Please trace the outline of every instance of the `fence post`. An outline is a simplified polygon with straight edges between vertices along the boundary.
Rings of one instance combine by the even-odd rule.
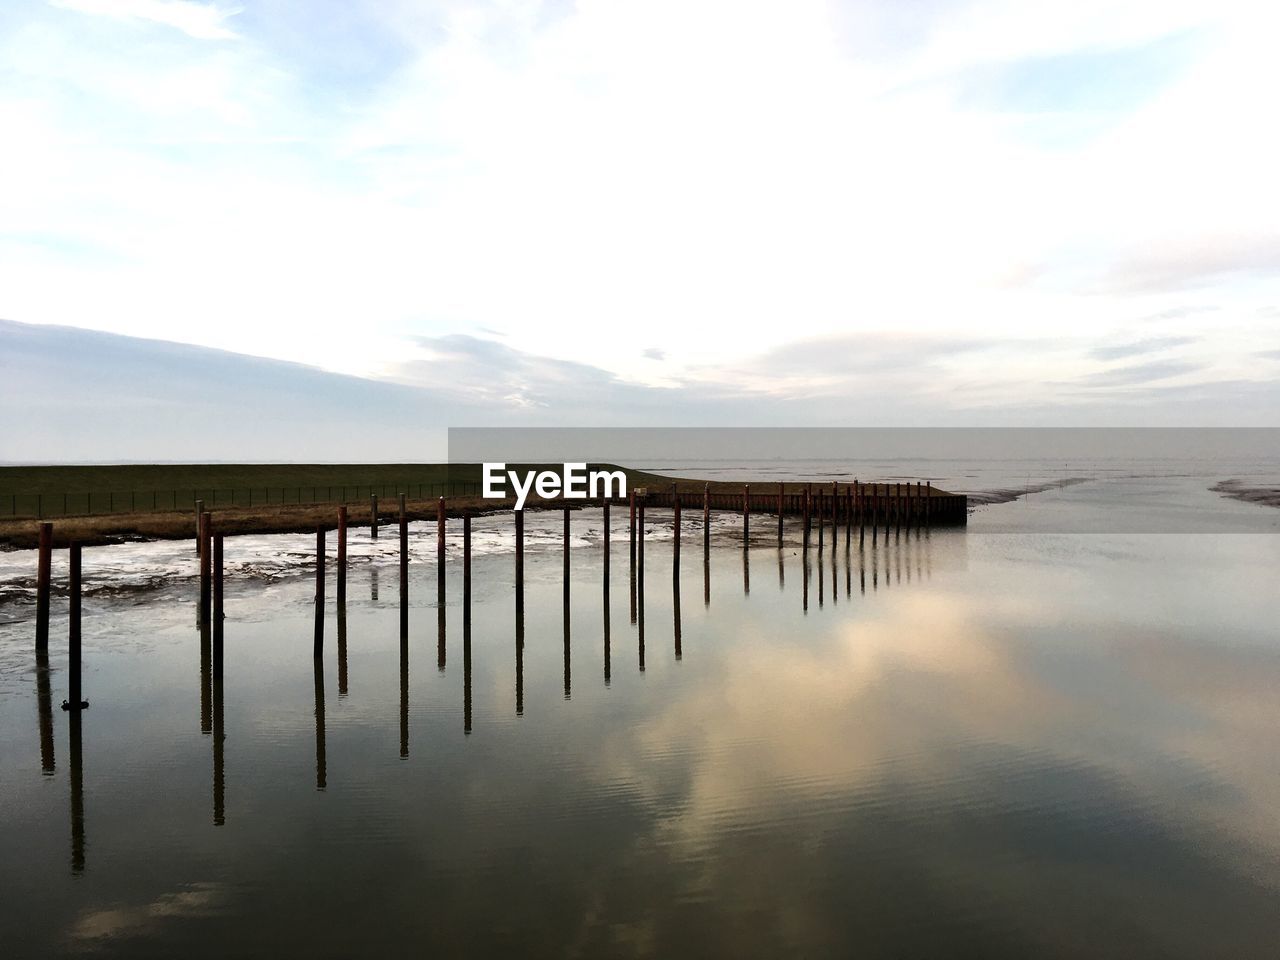
[[[340,608],[345,602],[347,562],[346,548],[347,528],[347,509],[345,505],[339,505],[337,513],[338,517],[337,540],[337,601]]]
[[[41,522],[39,526],[38,547],[37,582],[36,633],[36,648],[39,653],[48,650],[50,603],[51,556],[52,546],[53,526],[52,522]]]
[[[371,494],[370,500],[371,504],[371,539],[377,539],[378,535],[378,508],[377,503],[378,499],[376,494]]]
[[[81,620],[81,596],[82,592],[81,569],[81,548],[79,543],[71,542],[69,550],[70,581],[69,614],[69,660],[68,667],[69,697],[63,704],[63,710],[78,711],[89,705],[82,698]]]
[[[313,657],[317,660],[321,658],[323,649],[324,623],[325,579],[325,536],[323,526],[318,526],[316,533],[316,565],[314,638]]]

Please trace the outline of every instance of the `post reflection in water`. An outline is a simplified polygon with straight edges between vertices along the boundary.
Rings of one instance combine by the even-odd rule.
[[[200,729],[202,734],[211,734],[212,729],[211,710],[211,630],[208,622],[203,622],[199,625],[200,641],[200,678],[201,686],[200,709]]]
[[[52,707],[51,677],[47,649],[38,647],[36,652],[37,666],[36,678],[41,766],[43,775],[52,775],[55,771],[55,746]]]
[[[315,657],[313,661],[314,685],[314,699],[316,770],[316,790],[326,790],[327,780],[325,740],[324,670],[322,657]]]
[[[677,661],[682,660],[682,642],[680,596],[680,581],[677,575],[673,580],[673,617],[674,639],[674,653]]]
[[[833,542],[831,552],[831,601],[833,606],[838,604],[839,591],[838,574],[837,553],[834,541],[835,535],[833,531]]]
[[[748,547],[745,543],[742,551],[743,569],[743,584],[744,596],[749,595],[750,587],[750,579],[749,562],[750,552]]]
[[[522,597],[518,593],[515,627],[516,631],[515,642],[516,664],[515,683],[515,707],[517,716],[523,716],[523,705],[524,685],[523,681],[524,647],[524,632],[525,628],[524,609]]]
[[[780,592],[785,590],[785,574],[784,549],[779,545],[778,552],[778,584]]]
[[[808,550],[802,550],[801,556],[802,570],[802,609],[807,614],[809,605],[809,591],[810,569]]]
[[[85,867],[85,819],[83,785],[81,711],[71,709],[68,713],[69,727],[70,803],[71,825],[71,865],[73,873],[82,873]]]
[[[225,825],[225,794],[224,743],[225,739],[224,716],[224,651],[223,632],[219,627],[214,634],[212,674],[213,715],[212,719],[213,737],[213,821],[216,826]]]
[[[377,603],[379,599],[379,571],[375,561],[370,567],[370,598],[372,603]]]
[[[338,694],[341,699],[348,696],[348,667],[347,644],[346,603],[344,598],[337,601],[337,641],[338,663]]]
[[[399,675],[400,683],[400,703],[399,716],[400,738],[400,758],[406,758],[409,753],[409,646],[407,636],[402,635],[400,641]]]
[[[822,610],[824,603],[824,571],[825,567],[820,554],[816,563],[818,578],[818,607]]]

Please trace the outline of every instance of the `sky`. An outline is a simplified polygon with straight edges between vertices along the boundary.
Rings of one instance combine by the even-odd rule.
[[[821,423],[1277,424],[1280,339],[1280,125],[1273,123],[1280,7],[1253,2],[952,0],[758,3],[751,0],[510,0],[506,2],[94,0],[9,0],[0,12],[0,320],[162,340],[312,367],[456,400],[441,413],[473,423]]]

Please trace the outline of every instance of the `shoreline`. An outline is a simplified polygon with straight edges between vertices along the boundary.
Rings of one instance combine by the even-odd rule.
[[[1228,479],[1219,482],[1208,489],[1223,497],[1260,505],[1280,508],[1280,487],[1270,486],[1247,486],[1244,481],[1236,479]]]

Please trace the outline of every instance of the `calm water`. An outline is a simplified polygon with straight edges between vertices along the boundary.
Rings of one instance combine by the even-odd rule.
[[[313,663],[309,537],[229,538],[225,648],[220,671],[195,626],[192,544],[143,544],[85,550],[85,695],[92,703],[76,731],[56,705],[65,697],[65,602],[55,603],[45,720],[27,596],[32,554],[0,554],[7,601],[0,608],[0,937],[5,957],[303,955],[737,956],[1273,956],[1280,936],[1280,593],[1275,587],[1280,538],[1266,532],[1059,534],[1062,513],[1116,518],[1113,529],[1132,530],[1136,482],[1087,483],[978,511],[969,528],[878,538],[811,552],[807,578],[792,526],[780,552],[771,521],[753,518],[754,545],[744,553],[735,518],[719,519],[705,568],[699,516],[685,525],[679,581],[674,578],[670,512],[650,512],[642,594],[632,623],[625,517],[615,510],[609,604],[603,602],[600,511],[575,513],[569,615],[566,630],[558,515],[529,515],[523,648],[517,642],[509,516],[476,520],[470,640],[464,627],[459,526],[452,523],[442,637],[432,524],[414,525],[408,644],[401,645],[395,537],[355,529],[342,638],[331,570],[323,663]],[[1218,527],[1273,531],[1280,511],[1219,499],[1197,482],[1158,485],[1158,509],[1212,513]]]

